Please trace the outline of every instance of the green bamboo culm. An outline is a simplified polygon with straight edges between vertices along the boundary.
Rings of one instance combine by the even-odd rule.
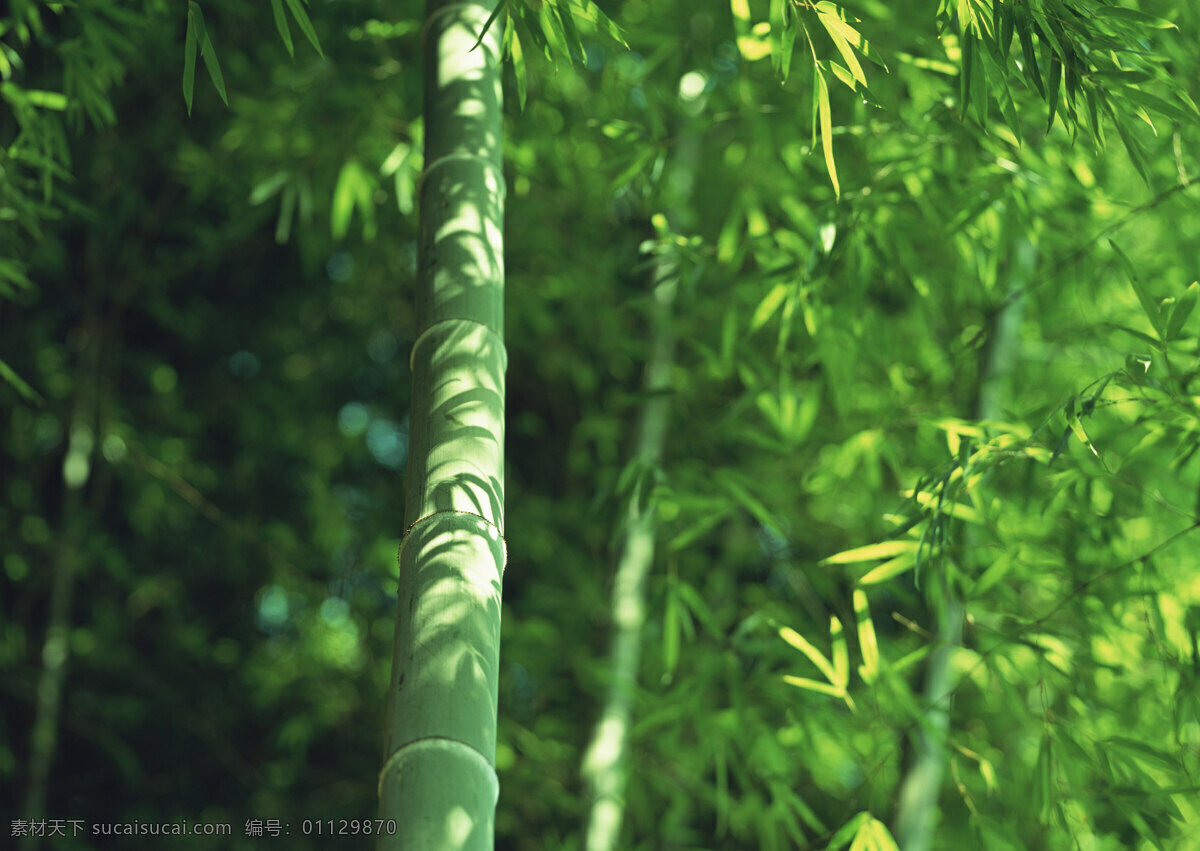
[[[397,618],[385,734],[384,760],[379,780],[380,814],[386,825],[377,848],[431,851],[491,849],[498,787],[495,765],[501,590],[506,554],[503,532],[503,444],[506,352],[503,340],[503,221],[505,188],[502,174],[500,53],[503,28],[498,21],[479,39],[491,11],[485,3],[429,0],[423,38],[425,78],[425,167],[421,184],[415,344],[411,356],[413,386],[404,537],[400,546]]]

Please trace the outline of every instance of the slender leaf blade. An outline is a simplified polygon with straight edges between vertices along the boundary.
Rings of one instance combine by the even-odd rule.
[[[277,29],[290,57],[294,58],[295,54],[294,50],[294,46],[281,0],[271,0],[273,16]]]
[[[206,32],[201,45],[201,55],[212,82],[225,105],[229,103],[221,70],[215,50]]]
[[[824,75],[818,67],[815,71],[818,88],[818,99],[817,104],[821,135],[822,146],[828,173],[835,192],[835,197],[840,199],[840,188],[833,151],[831,109],[828,85]]]
[[[1184,325],[1194,309],[1200,292],[1200,283],[1194,281],[1179,299],[1172,305],[1167,322],[1165,340],[1174,340],[1179,337]]]
[[[302,32],[320,56],[324,56],[323,50],[320,44],[319,39],[311,21],[300,0],[287,0],[288,6],[293,16]]]
[[[915,554],[919,545],[918,541],[906,540],[889,540],[840,552],[821,561],[821,565],[855,563],[893,557],[906,554]]]
[[[1145,287],[1132,262],[1116,242],[1110,238],[1109,243],[1128,277],[1146,316],[1161,340],[1163,336],[1163,329],[1160,324],[1158,305]]]
[[[199,35],[203,33],[203,20],[201,11],[197,4],[189,0],[187,10],[187,22],[185,36],[184,68],[183,77],[183,93],[187,112],[190,117],[193,100],[196,52],[198,47]]]

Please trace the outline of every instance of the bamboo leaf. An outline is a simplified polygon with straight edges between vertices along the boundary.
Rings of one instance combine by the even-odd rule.
[[[1011,5],[1008,3],[1001,3],[1000,0],[994,0],[994,6],[1001,8],[1002,23],[1000,30],[1000,40],[999,44],[1002,59],[1006,61],[1010,51],[1011,43],[1014,32],[1014,26],[1015,20]]]
[[[1137,139],[1127,128],[1119,115],[1110,110],[1110,115],[1119,136],[1130,158],[1131,162],[1147,186],[1151,186],[1150,170],[1143,147]]]
[[[282,0],[271,0],[273,16],[278,31],[290,57],[294,58],[294,46],[282,4]]]
[[[982,127],[987,128],[989,121],[989,109],[988,82],[986,66],[982,59],[988,54],[977,47],[973,50],[971,62],[973,67],[971,85],[974,108],[977,117]]]
[[[1091,8],[1091,13],[1098,18],[1127,21],[1158,29],[1178,29],[1177,25],[1169,20],[1144,13],[1135,9],[1113,5],[1102,5],[1098,4]]]
[[[1135,103],[1142,107],[1185,124],[1196,122],[1197,113],[1189,112],[1157,96],[1143,90],[1127,86],[1116,90],[1119,96]]]
[[[681,581],[678,585],[678,592],[680,600],[697,617],[712,636],[718,638],[725,637],[725,632],[702,595],[691,584]]]
[[[718,470],[715,476],[716,481],[759,521],[766,528],[781,538],[785,537],[779,527],[778,523],[765,506],[744,487],[726,470]]]
[[[890,579],[915,567],[917,554],[915,549],[913,553],[898,556],[873,569],[858,579],[858,584],[863,585],[876,584]]]
[[[1193,311],[1200,293],[1200,283],[1194,281],[1179,299],[1172,305],[1167,322],[1166,333],[1164,339],[1170,341],[1178,338],[1183,327]]]
[[[510,15],[506,29],[507,46],[508,52],[512,59],[520,109],[523,111],[525,107],[527,91],[527,70],[520,39],[517,29]]]
[[[309,17],[302,4],[301,0],[287,0],[288,6],[291,11],[293,16],[302,32],[320,56],[324,56],[318,37]]]
[[[1062,63],[1056,58],[1051,58],[1050,70],[1047,87],[1048,118],[1046,132],[1051,130],[1055,118],[1063,69]]]
[[[484,24],[476,41],[471,48],[472,51],[478,48],[482,41],[501,12],[506,13],[506,20],[508,20],[509,7],[509,0],[499,0],[487,19]],[[506,49],[508,45],[508,36],[512,29],[510,21],[510,25],[506,27],[504,40]]]
[[[277,244],[285,244],[289,238],[298,194],[295,186],[289,184],[284,191],[282,196],[279,213],[276,224],[275,237]]]
[[[779,59],[782,79],[786,83],[788,76],[798,30],[798,20],[796,15],[790,11],[787,5],[783,3],[784,13],[784,22],[781,34],[780,57]]]
[[[1037,62],[1032,37],[1031,23],[1027,12],[1022,10],[1017,16],[1015,26],[1021,44],[1026,78],[1032,80],[1039,94],[1045,97],[1045,92]]]
[[[813,645],[799,633],[788,627],[781,627],[778,634],[790,645],[804,654],[821,672],[831,684],[836,684],[838,680],[833,664]],[[840,693],[835,686],[831,686],[834,694]]]
[[[1002,580],[1015,564],[1015,560],[1011,552],[1004,552],[982,574],[972,590],[973,596],[981,596]]]
[[[1102,149],[1104,145],[1103,127],[1098,109],[1098,102],[1101,96],[1094,87],[1088,85],[1085,89],[1085,95],[1091,127],[1092,136],[1098,149]]]
[[[830,851],[841,848],[851,842],[858,833],[860,829],[871,817],[869,813],[864,811],[857,814],[837,831],[830,839],[826,847]]]
[[[968,28],[962,35],[961,48],[961,66],[959,75],[960,89],[961,117],[965,120],[969,107],[972,91],[973,60],[975,36]]]
[[[201,10],[195,3],[189,0],[187,8],[187,23],[185,35],[185,47],[183,81],[183,91],[187,113],[190,117],[193,100],[196,50],[197,51],[200,36],[203,32],[203,19]]]
[[[871,684],[879,674],[879,653],[877,637],[869,609],[868,599],[865,592],[860,589],[855,589],[853,593],[853,603],[856,619],[859,646],[863,659],[863,664],[859,666],[859,674],[866,683]]]
[[[0,378],[2,378],[12,386],[24,397],[31,402],[41,403],[43,400],[41,396],[10,367],[4,360],[0,359]]]
[[[821,0],[815,7],[824,24],[827,16],[829,26],[835,26],[848,43],[863,56],[887,72],[886,64],[878,53],[861,34],[861,33],[844,20],[844,11],[828,0]]]
[[[341,168],[333,196],[330,219],[332,237],[336,240],[343,240],[348,234],[349,224],[360,193],[359,185],[362,179],[361,168],[357,160],[351,158]]]
[[[667,674],[673,674],[677,666],[681,641],[681,619],[680,602],[673,590],[668,592],[665,606],[663,626],[663,663]]]
[[[21,289],[31,290],[35,287],[26,274],[24,265],[16,261],[0,259],[0,279],[4,280]],[[6,294],[11,296],[15,290],[6,287]]]
[[[1121,331],[1160,348],[1162,341],[1157,338],[1132,328],[1116,323],[1104,322],[1100,324],[1112,329]]]
[[[785,674],[782,678],[785,682],[798,687],[835,697],[843,697],[843,692],[835,686],[808,678],[799,677]]]
[[[826,30],[838,51],[845,62],[855,81],[865,87],[867,83],[865,74],[847,38],[846,31],[861,42],[861,36],[837,16],[836,9],[832,4],[822,3],[817,6],[818,19]]]
[[[819,563],[824,565],[831,564],[843,564],[854,563],[892,557],[905,554],[914,554],[919,546],[918,542],[909,540],[890,540],[844,551],[824,559]]]
[[[1048,822],[1053,798],[1053,761],[1050,736],[1044,734],[1039,750],[1034,778],[1033,800],[1040,819],[1044,823]]]
[[[835,197],[840,198],[840,188],[833,154],[831,108],[828,87],[825,77],[817,67],[815,73],[818,89],[818,97],[817,104],[822,140],[822,145],[825,161],[832,185],[835,191]]]
[[[762,300],[755,311],[749,327],[752,332],[762,327],[774,314],[779,308],[787,294],[789,288],[787,284],[781,283],[775,285]]]
[[[542,31],[546,39],[548,58],[553,59],[554,54],[565,57],[569,64],[573,64],[573,58],[569,49],[565,32],[562,29],[562,24],[551,3],[543,1],[539,13],[539,19]]]
[[[207,32],[205,32],[201,41],[200,52],[211,80],[223,102],[228,106],[228,100],[222,73],[217,56]]]
[[[616,24],[591,0],[577,0],[581,8],[574,9],[574,13],[582,19],[590,21],[599,29],[605,32],[613,39],[629,50],[629,45],[624,39],[620,27]]]
[[[289,178],[289,172],[280,170],[270,177],[258,183],[252,190],[249,197],[249,204],[254,205],[261,204],[282,190]]]
[[[1128,257],[1114,240],[1110,239],[1109,244],[1113,249],[1118,260],[1128,277],[1146,316],[1157,333],[1160,341],[1163,335],[1163,329],[1160,325],[1158,306],[1156,302],[1145,287],[1133,264]]]
[[[564,37],[573,55],[577,53],[579,58],[585,62],[587,57],[575,23],[571,9],[564,4],[554,3],[553,8],[554,13],[561,23]]]
[[[1104,744],[1122,749],[1129,752],[1142,761],[1153,765],[1160,769],[1177,772],[1181,769],[1181,765],[1177,757],[1166,752],[1153,747],[1145,742],[1132,738],[1123,736],[1111,736],[1103,740]]]
[[[832,682],[845,692],[849,682],[849,657],[844,628],[840,620],[835,616],[831,616],[830,621],[831,652],[835,678]]]

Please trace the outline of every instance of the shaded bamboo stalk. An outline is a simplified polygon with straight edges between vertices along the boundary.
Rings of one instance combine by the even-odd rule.
[[[951,695],[956,685],[951,665],[952,657],[961,644],[964,605],[943,570],[936,581],[939,600],[934,600],[938,619],[936,644],[927,662],[923,704],[929,708],[919,723],[913,764],[901,782],[894,833],[902,851],[930,851],[938,817],[938,800],[947,757]],[[1018,352],[1024,300],[1020,295],[1031,280],[1037,251],[1026,237],[1016,242],[1009,291],[1017,297],[1006,299],[995,318],[976,403],[976,417],[982,420],[1003,418],[1002,383],[1012,371]],[[964,552],[973,553],[977,545],[977,533],[969,525],[964,531]]]
[[[611,680],[606,702],[584,762],[584,772],[592,797],[586,840],[587,851],[610,851],[617,846],[623,819],[629,730],[640,658],[641,633],[646,618],[645,583],[654,558],[655,542],[655,507],[652,499],[638,497],[650,489],[635,486],[627,506],[612,598],[613,634],[611,654]],[[645,371],[645,386],[649,397],[643,408],[634,453],[639,475],[649,478],[660,463],[669,421],[669,399],[662,391],[667,389],[675,355],[672,316],[679,271],[670,255],[660,257],[654,267],[655,277],[651,312],[652,344]]]

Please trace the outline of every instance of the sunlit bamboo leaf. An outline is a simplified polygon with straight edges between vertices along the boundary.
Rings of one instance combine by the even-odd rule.
[[[361,168],[357,160],[351,158],[341,168],[334,192],[330,216],[331,232],[334,239],[341,240],[347,236],[350,221],[360,193],[359,184],[362,178]]]
[[[865,87],[867,82],[864,72],[847,38],[847,33],[861,42],[861,38],[857,32],[838,17],[836,9],[830,3],[822,3],[817,6],[818,19],[826,30],[853,77],[858,83]]]
[[[877,65],[886,72],[888,67],[879,54],[861,34],[861,33],[844,20],[844,11],[828,0],[820,0],[815,7],[819,15],[827,16],[829,20],[829,25],[836,27],[848,43],[865,58]]]
[[[1001,581],[1009,572],[1015,564],[1013,553],[1005,552],[1000,554],[990,566],[985,569],[973,588],[973,596],[981,596]]]
[[[816,67],[815,72],[818,89],[818,97],[817,104],[822,140],[821,138],[825,161],[831,182],[835,191],[835,197],[840,198],[840,188],[833,153],[831,107],[829,97],[828,85],[825,78],[820,69]]]
[[[779,634],[786,642],[801,652],[818,668],[831,684],[837,683],[837,678],[835,670],[831,662],[813,645],[799,633],[788,627],[779,627]]]
[[[869,571],[857,580],[860,585],[870,585],[886,581],[915,567],[917,563],[917,548],[912,553],[900,555]]]
[[[842,697],[843,693],[841,689],[831,684],[814,680],[810,678],[799,677],[791,675],[784,675],[781,679],[790,684],[808,690],[835,697]]]
[[[831,681],[844,691],[849,683],[849,657],[844,628],[839,618],[831,615],[830,622],[831,652],[835,678]]]
[[[750,330],[754,331],[762,327],[777,311],[785,298],[790,287],[788,284],[778,283],[770,290],[762,300],[756,309],[750,323]]]
[[[853,603],[856,619],[859,646],[863,659],[863,663],[858,670],[862,679],[869,684],[875,680],[879,672],[879,656],[878,641],[869,609],[868,600],[864,591],[856,588],[853,593]]]
[[[898,555],[915,553],[919,543],[911,540],[889,540],[841,552],[822,560],[820,564],[843,564],[854,563],[892,557]]]
[[[831,851],[841,848],[851,842],[862,826],[872,816],[867,812],[861,812],[853,817],[833,834],[826,847]]]
[[[538,12],[539,23],[547,44],[547,58],[553,61],[554,56],[566,58],[569,64],[573,64],[573,58],[567,42],[566,36],[562,29],[561,21],[555,12],[553,4],[549,2],[543,2]]]

